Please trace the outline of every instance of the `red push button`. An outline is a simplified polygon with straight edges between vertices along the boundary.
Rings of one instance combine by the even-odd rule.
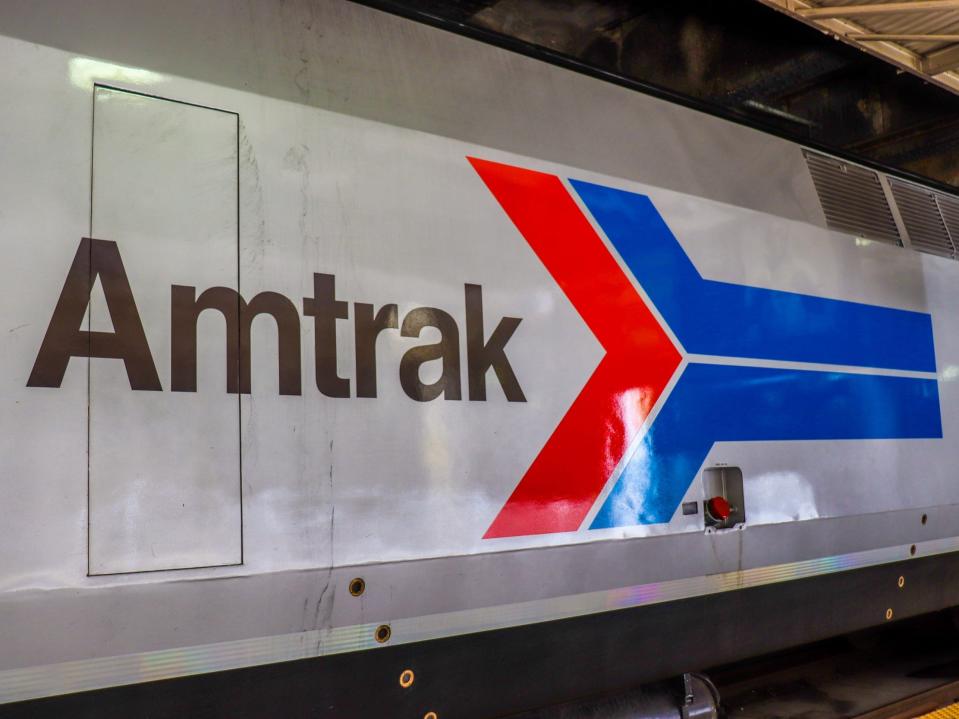
[[[707,509],[710,515],[716,520],[725,521],[731,516],[731,509],[728,501],[723,496],[717,496],[707,500]]]

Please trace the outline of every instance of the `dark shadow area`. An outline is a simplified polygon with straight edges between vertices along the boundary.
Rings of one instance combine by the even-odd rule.
[[[935,707],[951,700],[952,693],[959,693],[959,687],[948,688],[959,680],[959,635],[951,612],[946,611],[880,626],[806,646],[715,668],[709,672],[720,689],[729,719],[795,719],[831,719],[841,717],[915,716],[923,712],[917,707]],[[918,704],[914,712],[906,707],[912,702]]]

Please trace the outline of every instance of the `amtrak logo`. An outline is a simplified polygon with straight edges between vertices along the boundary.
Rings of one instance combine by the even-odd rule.
[[[313,297],[303,298],[303,315],[314,320],[315,388],[324,396],[336,398],[377,398],[377,337],[386,330],[395,330],[403,337],[419,338],[424,328],[434,328],[441,335],[438,342],[414,346],[402,356],[399,366],[399,382],[409,398],[421,402],[463,399],[459,326],[453,315],[437,307],[415,307],[400,320],[396,302],[376,308],[370,303],[354,302],[355,395],[351,395],[351,379],[338,376],[336,321],[350,319],[350,303],[337,297],[334,274],[313,273]],[[132,390],[163,391],[162,385],[116,241],[82,238],[27,382],[28,387],[60,388],[71,358],[122,359]],[[194,286],[171,286],[171,391],[197,392],[198,356],[197,343],[199,314],[209,311],[220,313],[225,321],[227,393],[251,394],[251,329],[253,320],[263,313],[276,321],[278,344],[278,382],[280,395],[303,395],[299,311],[290,299],[274,291],[261,292],[248,301],[231,287],[211,287],[199,294]],[[487,377],[492,370],[508,402],[527,401],[506,354],[506,346],[522,320],[516,317],[502,317],[490,335],[485,337],[482,286],[464,284],[467,383],[469,401],[487,401]],[[100,280],[114,331],[98,332],[83,329],[93,287]],[[425,384],[420,377],[421,365],[438,359],[443,371],[437,380]]]
[[[578,531],[609,481],[614,484],[588,527],[594,529],[669,522],[716,441],[844,440],[942,438],[937,380],[913,374],[936,372],[931,318],[928,314],[703,279],[647,196],[574,180],[569,185],[672,332],[669,336],[558,176],[472,158],[473,167],[607,352],[488,530],[486,538]],[[655,415],[641,441],[636,439],[653,411]]]

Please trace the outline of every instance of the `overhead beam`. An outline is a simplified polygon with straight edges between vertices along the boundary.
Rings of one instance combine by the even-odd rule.
[[[918,13],[946,10],[959,10],[959,0],[914,0],[910,2],[871,3],[852,5],[805,8],[797,8],[795,12],[804,18],[814,19],[845,18],[867,15]]]
[[[929,53],[921,58],[921,68],[923,72],[929,75],[935,75],[959,67],[959,45],[954,45]]]
[[[870,29],[850,19],[842,18],[833,18],[813,19],[802,13],[814,9],[822,9],[811,5],[811,0],[758,0],[760,2],[797,18],[821,31],[826,32],[870,54],[880,58],[912,74],[959,95],[959,72],[941,72],[932,76],[923,71],[920,55],[901,43],[891,42],[858,42],[846,36],[853,34],[870,33]]]
[[[848,39],[859,41],[881,41],[947,43],[959,43],[959,34],[908,34],[886,33],[851,33],[844,36]]]

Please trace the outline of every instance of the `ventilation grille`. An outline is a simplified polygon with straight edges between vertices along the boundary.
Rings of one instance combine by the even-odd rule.
[[[890,185],[912,246],[918,250],[932,254],[955,259],[957,255],[953,237],[959,238],[959,200],[907,182],[890,178]]]
[[[937,202],[953,247],[953,259],[959,259],[959,220],[959,198],[952,196],[937,193]]]
[[[902,244],[897,226],[878,175],[874,171],[808,151],[803,151],[824,211],[828,227],[843,232],[895,244]]]

